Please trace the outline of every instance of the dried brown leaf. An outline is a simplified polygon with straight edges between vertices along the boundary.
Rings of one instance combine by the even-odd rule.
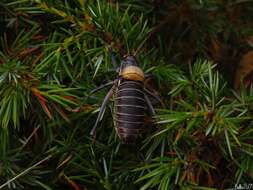
[[[253,50],[252,50],[243,55],[243,56],[239,64],[238,65],[235,76],[234,84],[234,88],[237,89],[240,87],[240,81],[245,79],[248,78],[252,78],[248,76],[251,75],[253,71]],[[247,84],[245,83],[243,84],[247,85],[253,81],[245,81],[243,82],[247,82]]]

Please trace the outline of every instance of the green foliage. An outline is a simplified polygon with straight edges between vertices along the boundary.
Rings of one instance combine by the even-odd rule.
[[[170,82],[174,85],[170,92],[172,99],[172,109],[168,109],[160,110],[156,118],[160,126],[159,131],[149,138],[149,142],[144,146],[149,147],[147,151],[147,158],[157,155],[157,151],[160,151],[162,161],[165,165],[157,163],[157,159],[139,169],[146,169],[147,174],[137,180],[137,182],[145,180],[147,181],[143,189],[150,188],[157,185],[159,189],[172,189],[177,188],[171,184],[182,186],[189,184],[204,184],[202,180],[206,178],[210,184],[216,179],[213,177],[219,173],[219,179],[226,175],[227,169],[234,170],[233,166],[228,166],[228,168],[219,168],[220,161],[232,164],[237,165],[239,160],[245,155],[248,158],[252,156],[252,145],[247,139],[252,136],[251,121],[252,118],[248,109],[252,104],[252,100],[246,103],[242,103],[240,95],[234,92],[235,97],[228,95],[226,85],[219,76],[217,71],[213,71],[215,67],[205,62],[197,61],[190,70],[189,76],[180,74],[182,76],[175,78]],[[231,180],[239,182],[242,178],[239,179],[235,177]],[[246,134],[246,140],[240,138]],[[178,164],[174,166],[173,162]],[[171,158],[167,155],[174,156]]]
[[[193,189],[218,189],[233,188],[235,184],[252,183],[253,175],[252,113],[253,109],[253,86],[236,90],[231,89],[231,70],[223,70],[228,67],[234,67],[239,55],[252,47],[244,41],[252,36],[252,3],[248,1],[163,1],[155,0],[133,1],[117,1],[23,0],[15,1],[3,0],[0,4],[1,23],[0,50],[0,188],[7,189],[108,189],[126,190],[133,189],[180,189],[184,190]],[[95,122],[100,105],[106,93],[106,89],[90,96],[90,92],[98,86],[114,79],[116,75],[111,60],[110,49],[115,57],[118,65],[125,55],[135,55],[141,68],[153,76],[144,84],[157,90],[162,100],[163,106],[155,105],[157,114],[153,119],[155,125],[147,123],[147,129],[138,143],[134,146],[121,144],[113,126],[113,104],[109,104],[94,140],[89,134]]]

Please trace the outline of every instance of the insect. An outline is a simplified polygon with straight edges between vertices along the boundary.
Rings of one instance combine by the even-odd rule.
[[[148,94],[152,96],[160,101],[159,98],[144,87],[145,75],[141,68],[138,65],[135,58],[132,56],[126,56],[123,60],[119,69],[117,69],[119,74],[115,80],[105,84],[99,87],[92,92],[99,90],[107,86],[112,85],[111,89],[109,91],[105,97],[103,101],[96,121],[94,126],[91,131],[90,135],[94,135],[99,122],[102,120],[105,109],[107,104],[112,96],[114,96],[114,120],[116,132],[119,137],[124,143],[129,144],[135,143],[137,139],[140,135],[143,129],[144,121],[145,107],[147,107],[151,115],[155,115],[155,112],[152,104],[148,97]],[[115,66],[115,61],[113,61]]]

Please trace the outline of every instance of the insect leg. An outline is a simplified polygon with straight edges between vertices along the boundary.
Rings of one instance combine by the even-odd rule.
[[[145,75],[144,73],[145,79],[153,77],[153,75],[149,73],[145,73]]]
[[[96,128],[100,120],[101,121],[103,117],[103,115],[105,111],[106,106],[109,101],[109,100],[113,94],[114,88],[116,86],[113,86],[107,94],[104,99],[99,111],[99,113],[96,121],[95,124],[90,133],[90,135],[94,136]]]
[[[119,81],[117,79],[113,81],[111,81],[96,88],[89,93],[84,100],[80,103],[79,107],[78,107],[74,109],[69,109],[69,111],[74,112],[79,112],[81,109],[84,103],[87,99],[88,97],[100,90],[106,87],[112,85],[117,83],[115,82]]]
[[[89,96],[102,89],[108,86],[115,84],[117,81],[117,79],[113,81],[111,81],[100,86],[96,88],[89,93]]]
[[[148,94],[158,101],[162,106],[163,108],[164,106],[164,104],[160,98],[160,97],[149,91],[148,89],[144,88],[144,92]]]
[[[151,102],[147,96],[148,95],[144,94],[144,97],[147,104],[148,110],[153,117],[155,115],[155,111],[153,106]]]

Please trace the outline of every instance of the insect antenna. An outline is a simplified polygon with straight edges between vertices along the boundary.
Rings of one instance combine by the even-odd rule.
[[[118,72],[118,65],[117,65],[115,57],[113,53],[112,47],[110,47],[109,46],[108,51],[111,57],[111,62],[115,70]]]
[[[148,39],[153,35],[153,31],[152,33],[153,29],[147,36],[140,44],[136,49],[133,54],[134,58],[140,50]]]

